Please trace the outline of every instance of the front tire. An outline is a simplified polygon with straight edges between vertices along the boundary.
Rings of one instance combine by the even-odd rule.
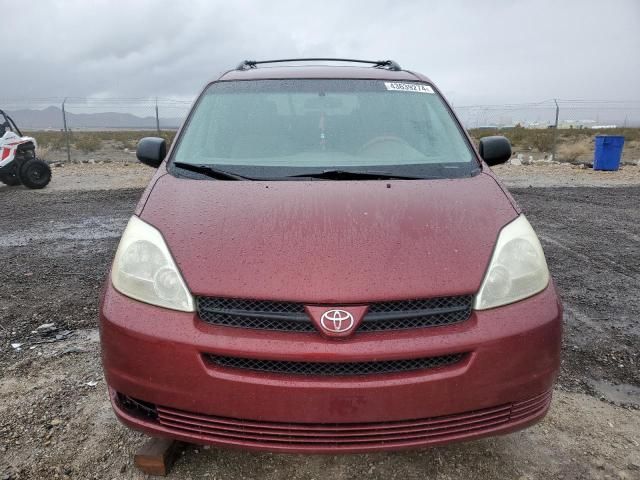
[[[0,173],[0,182],[1,182],[9,186],[17,186],[21,184],[20,178],[18,176],[14,165],[8,172],[4,173]]]
[[[47,163],[37,158],[31,158],[23,163],[18,172],[18,177],[22,184],[31,189],[41,189],[48,185],[51,179],[51,169]]]

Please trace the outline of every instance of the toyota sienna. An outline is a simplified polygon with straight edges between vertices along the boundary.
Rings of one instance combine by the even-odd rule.
[[[415,448],[511,432],[533,424],[546,414],[559,365],[562,309],[539,241],[523,212],[489,168],[510,159],[511,147],[505,137],[483,137],[477,149],[436,86],[426,76],[403,69],[394,61],[301,59],[263,62],[246,61],[205,86],[168,152],[163,138],[143,138],[136,147],[139,161],[157,168],[121,238],[102,296],[100,317],[103,364],[113,407],[122,423],[146,433],[195,443],[284,452],[337,453]]]

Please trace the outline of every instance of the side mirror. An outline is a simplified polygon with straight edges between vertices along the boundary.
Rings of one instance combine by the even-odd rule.
[[[503,136],[489,136],[481,139],[479,143],[479,152],[484,161],[490,166],[498,165],[507,161],[511,156],[512,152],[509,140]]]
[[[166,142],[163,138],[153,137],[144,137],[137,143],[136,155],[139,161],[149,166],[156,168],[162,163],[166,155]]]

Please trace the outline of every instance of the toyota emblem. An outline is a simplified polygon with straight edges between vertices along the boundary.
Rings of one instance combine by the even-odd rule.
[[[344,310],[337,309],[333,309],[324,312],[321,317],[320,321],[322,328],[329,332],[336,333],[343,333],[348,331],[353,327],[355,322],[352,314]]]

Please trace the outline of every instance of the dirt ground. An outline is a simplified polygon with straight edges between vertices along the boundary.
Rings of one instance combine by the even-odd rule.
[[[509,188],[542,187],[565,187],[588,186],[607,187],[640,185],[640,166],[624,165],[617,171],[596,171],[590,168],[585,168],[567,163],[541,163],[543,164],[525,165],[518,166],[507,164],[497,166],[493,169],[496,174],[501,177]]]
[[[412,452],[338,456],[310,456],[261,454],[186,446],[169,479],[298,479],[309,478],[450,479],[640,479],[640,249],[640,168],[629,166],[617,173],[593,172],[572,166],[505,166],[497,168],[539,234],[565,305],[565,332],[562,367],[550,414],[535,427],[507,436]],[[0,479],[145,479],[132,465],[132,454],[143,442],[145,437],[118,424],[110,408],[100,366],[97,327],[97,296],[121,232],[153,170],[137,165],[95,164],[55,168],[51,186],[41,192],[0,186],[0,202],[7,207],[0,215],[0,453]]]
[[[54,166],[52,170],[53,180],[45,191],[98,190],[136,188],[144,188],[153,174],[153,169],[138,162],[132,163],[85,164],[65,163],[61,166]],[[0,192],[3,187],[0,183]]]
[[[91,161],[95,162],[124,163],[136,162],[135,152],[136,140],[129,141],[129,147],[123,147],[122,143],[111,140],[102,141],[100,147],[93,151],[87,152],[81,150],[72,145],[69,153],[72,161],[77,163]],[[50,162],[57,162],[68,163],[68,158],[66,148],[56,148],[58,149],[44,147],[39,150],[39,156]]]

